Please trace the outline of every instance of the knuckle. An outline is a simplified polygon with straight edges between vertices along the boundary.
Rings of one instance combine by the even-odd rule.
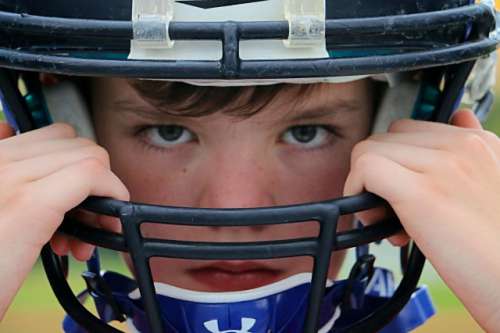
[[[26,189],[22,187],[18,187],[11,191],[6,202],[6,207],[8,207],[14,211],[23,211],[27,209],[31,208],[32,195]]]
[[[66,123],[56,123],[52,125],[51,124],[52,130],[53,130],[63,137],[76,137],[76,130],[70,125]]]
[[[453,192],[453,186],[451,189],[449,183],[441,180],[442,178],[437,179],[433,177],[426,177],[421,179],[419,191],[416,191],[417,195],[413,200],[419,200],[425,204],[430,204],[432,199],[432,202],[445,202],[450,196]]]
[[[454,175],[463,179],[469,175],[474,172],[474,166],[470,162],[470,158],[464,158],[464,156],[459,154],[446,153],[440,162],[442,167],[432,173],[441,177],[444,176],[445,179],[449,179],[444,175]]]
[[[469,133],[465,135],[464,135],[462,143],[464,148],[471,151],[479,152],[483,151],[487,149],[487,145],[481,134],[480,134],[476,132],[472,133]]]
[[[74,139],[77,143],[78,144],[82,146],[90,146],[95,145],[97,144],[93,141],[87,138],[81,137],[76,137],[78,138]]]
[[[360,155],[356,161],[354,166],[356,170],[363,170],[369,168],[373,165],[375,158],[376,160],[376,155],[372,153],[364,153]]]
[[[374,140],[372,141],[382,140],[386,138],[387,136],[387,134],[385,133],[373,133],[375,134],[371,134],[368,138],[368,140]]]
[[[444,167],[445,172],[461,170],[462,168],[462,162],[456,155],[449,153],[450,154],[445,154],[441,162],[441,163]]]
[[[11,151],[12,153],[12,148],[14,148],[16,147],[10,144],[12,143],[8,142],[3,142],[0,138],[0,163],[7,159],[7,156],[12,156]]]
[[[3,163],[3,165],[0,161],[0,178],[3,179],[11,179],[15,170],[15,168],[9,163]]]
[[[406,119],[399,119],[391,122],[388,128],[388,132],[394,132],[406,127],[408,125],[412,122],[412,120]]]
[[[409,238],[406,234],[406,233],[401,232],[396,235],[389,238],[390,243],[394,246],[398,247],[402,247],[406,246],[409,242]]]
[[[104,167],[101,161],[98,159],[94,157],[89,157],[79,162],[78,167],[82,173],[92,176],[93,175],[95,175],[100,173],[103,171]]]
[[[91,155],[106,165],[109,165],[110,158],[108,153],[107,150],[100,146],[96,145],[93,145],[91,149]]]
[[[483,130],[479,132],[480,134],[483,138],[485,140],[488,142],[496,142],[500,141],[498,136],[494,133],[490,131],[484,130]]]
[[[1,170],[3,166],[7,165],[9,162],[9,161],[6,157],[6,153],[4,152],[0,149],[0,170]]]
[[[64,218],[64,212],[53,202],[44,200],[34,195],[33,187],[28,184],[21,186],[19,186],[11,192],[8,198],[4,202],[6,210],[10,216],[16,217],[23,216],[24,220],[27,217],[39,219],[47,222],[34,227],[40,227],[46,230],[45,227],[49,226],[54,228],[54,223],[57,224]]]
[[[357,143],[353,148],[351,153],[352,161],[353,163],[363,155],[368,149],[369,143],[367,140],[363,140],[363,141]]]

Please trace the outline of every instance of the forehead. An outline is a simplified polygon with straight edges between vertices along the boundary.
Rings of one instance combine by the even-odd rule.
[[[302,85],[290,85],[281,91],[269,104],[269,108],[273,110],[280,110],[283,112],[274,112],[274,117],[279,118],[286,116],[289,118],[299,118],[306,116],[318,118],[331,115],[338,115],[351,112],[361,111],[371,107],[372,94],[370,81],[366,79],[343,83],[324,83],[308,85],[307,91],[301,94],[299,91]]]
[[[124,79],[96,79],[93,91],[97,98],[97,106],[107,106],[113,109],[141,113],[145,116],[158,117],[164,115],[184,116],[191,117],[203,116],[215,113],[246,117],[251,116],[256,117],[260,114],[265,113],[267,117],[280,118],[284,115],[291,117],[313,110],[317,115],[324,115],[345,110],[351,111],[365,109],[371,104],[372,87],[371,80],[366,79],[343,83],[291,84],[285,84],[276,86],[220,87],[201,87],[169,82],[155,81],[128,81]]]

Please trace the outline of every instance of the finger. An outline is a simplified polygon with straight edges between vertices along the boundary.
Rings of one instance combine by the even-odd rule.
[[[56,232],[52,237],[50,241],[51,248],[57,255],[61,256],[65,256],[71,253],[75,259],[83,261],[88,260],[92,254],[94,246],[85,243],[73,237],[61,232]],[[76,209],[65,214],[65,216],[80,222],[87,222],[90,224],[92,223],[92,219],[84,219],[85,215],[84,215],[82,210]]]
[[[453,115],[450,121],[451,124],[455,126],[466,128],[477,129],[482,129],[482,126],[480,122],[471,110],[460,110]]]
[[[389,127],[388,132],[392,133],[409,132],[434,132],[453,131],[457,131],[461,129],[456,126],[449,126],[449,124],[426,121],[417,120],[409,119],[401,119],[393,122]],[[458,112],[453,116],[452,120],[456,117],[465,125],[471,125],[469,126],[460,126],[475,129],[481,129],[480,124],[478,120],[473,120],[472,117],[476,118],[475,117],[472,112],[464,110]],[[466,115],[462,114],[465,112]]]
[[[33,191],[33,197],[43,198],[43,202],[60,202],[58,208],[62,211],[66,212],[75,207],[88,197],[93,196],[111,197],[120,200],[129,200],[129,195],[128,191],[121,181],[106,167],[102,165],[100,161],[94,158],[90,158],[69,165],[62,169],[34,182],[29,185]],[[47,192],[47,188],[52,189]]]
[[[421,132],[440,132],[448,130],[453,130],[453,127],[446,124],[427,121],[416,120],[410,119],[401,119],[393,122],[389,127],[388,132],[393,133]]]
[[[381,142],[377,142],[366,140],[359,143],[354,147],[351,158],[351,165],[355,166],[365,155],[378,155],[393,162],[410,171],[418,173],[430,179],[434,179],[434,182],[449,179],[453,182],[449,177],[453,174],[456,180],[466,176],[470,179],[470,175],[490,173],[492,169],[498,169],[499,158],[494,151],[477,136],[466,136],[460,141],[461,145],[457,147],[456,151],[439,150],[410,146],[404,144]]]
[[[73,257],[78,260],[81,261],[85,261],[89,260],[93,253],[95,248],[96,247],[92,245],[81,241],[72,237],[69,241],[69,245],[70,251]]]
[[[89,226],[94,227],[101,228],[105,230],[117,233],[121,233],[121,224],[119,219],[114,217],[109,216],[101,215],[85,210],[81,208],[76,208],[67,213],[66,216],[70,218],[70,220],[77,221],[85,224]]]
[[[80,261],[85,261],[89,260],[95,248],[93,245],[85,243],[74,238],[60,233],[55,233],[50,241],[51,247],[54,253],[60,256],[66,256],[71,253],[74,258]]]
[[[443,159],[443,155],[447,155],[447,152],[443,152],[431,149],[421,147],[409,146],[404,144],[389,142],[378,142],[369,140],[365,140],[357,144],[352,151],[351,160],[351,165],[356,165],[359,159],[368,154],[378,155],[391,160],[405,168],[417,172],[422,173],[427,171],[432,168]]]
[[[58,76],[51,74],[44,73],[40,73],[39,78],[41,83],[45,86],[51,86],[55,85],[60,82],[60,78]]]
[[[94,142],[90,140],[82,138],[72,138],[70,139],[57,139],[45,141],[41,141],[27,143],[4,145],[1,151],[3,161],[13,162],[27,159],[62,151],[71,150],[75,150],[83,147],[92,146],[97,146]]]
[[[50,241],[50,245],[54,253],[58,255],[59,256],[63,256],[68,255],[69,251],[70,251],[69,242],[69,237],[61,233],[55,233],[52,237]]]
[[[71,165],[79,161],[86,160],[92,158],[97,160],[105,167],[109,169],[110,166],[109,157],[106,151],[101,147],[95,145],[83,147],[77,150],[59,152],[40,156],[12,163],[4,167],[0,173],[0,182],[5,186],[5,184],[18,184],[18,183],[35,181],[51,174],[69,165]]]
[[[364,225],[373,225],[379,222],[395,216],[395,214],[390,207],[377,207],[379,208],[371,209],[366,211],[360,212],[355,214],[356,218]],[[386,239],[394,246],[401,247],[407,245],[410,240],[409,236],[403,231],[402,231]]]
[[[388,238],[387,239],[391,245],[398,247],[403,247],[408,245],[411,239],[407,233],[403,231],[396,233],[395,235]]]
[[[9,137],[13,136],[15,134],[13,129],[12,129],[10,125],[4,122],[0,122],[0,140]]]
[[[484,130],[470,129],[461,129],[458,131],[425,132],[388,133],[380,134],[375,134],[366,139],[370,141],[393,143],[425,148],[451,151],[449,152],[463,153],[466,142],[472,136],[477,136],[484,140],[500,157],[500,139],[493,133]]]
[[[72,138],[76,137],[76,133],[75,129],[71,126],[67,124],[62,123],[58,123],[48,126],[44,127],[18,135],[0,141],[0,146],[13,143],[18,144],[27,143],[31,143],[39,141],[45,141],[53,139]]]
[[[109,223],[103,223],[103,216],[81,209],[75,209],[65,215],[70,217],[72,221],[85,224],[95,228],[97,227],[114,232],[120,232],[120,224],[117,218],[114,218],[107,222]],[[73,256],[78,260],[84,261],[89,260],[91,256],[95,248],[96,247],[88,243],[82,241],[76,238],[72,237],[69,244],[70,250]]]
[[[18,239],[20,235],[24,235],[22,241],[35,249],[42,246],[50,240],[63,219],[65,212],[69,211],[91,195],[110,197],[121,200],[129,200],[128,191],[118,178],[108,169],[103,167],[96,159],[90,159],[69,166],[47,177],[25,185],[16,191],[16,195],[2,208],[2,217],[7,221],[19,221],[23,223],[0,225],[0,229],[6,235],[11,235],[13,239]],[[26,233],[27,222],[31,233]]]
[[[52,217],[44,219],[45,223],[39,224],[34,223],[29,226],[38,230],[33,231],[34,242],[48,242],[61,222],[64,214],[78,205],[91,195],[115,198],[119,200],[129,200],[129,193],[123,184],[109,169],[105,167],[97,159],[88,159],[68,166],[44,178],[28,184],[23,188],[23,192],[30,195],[23,195],[17,200],[12,202],[7,213],[14,214],[17,220],[28,221],[35,221],[39,219],[40,211],[45,212],[41,215]],[[39,209],[26,209],[26,207],[39,207]],[[17,228],[24,228],[21,224]]]
[[[399,207],[403,207],[409,202],[415,202],[421,198],[424,193],[420,187],[422,175],[410,170],[391,160],[375,154],[364,154],[353,167],[346,181],[343,194],[347,196],[361,193],[363,191],[367,191],[376,194],[388,201],[391,206],[395,211],[399,211]],[[405,246],[409,241],[409,237],[405,232],[401,232],[389,238],[390,243],[396,246]],[[405,187],[400,185],[405,183]]]
[[[401,202],[406,202],[413,199],[419,192],[419,185],[421,181],[421,174],[417,173],[386,157],[371,153],[367,153],[357,159],[356,163],[352,165],[351,170],[347,178],[344,188],[344,195],[348,196],[358,194],[365,190],[374,193],[388,201],[393,208]],[[405,183],[405,187],[400,185]]]
[[[56,232],[51,238],[50,243],[53,252],[59,256],[65,256],[71,253],[74,258],[80,261],[85,261],[89,260],[95,248],[95,246],[81,241],[65,234]]]

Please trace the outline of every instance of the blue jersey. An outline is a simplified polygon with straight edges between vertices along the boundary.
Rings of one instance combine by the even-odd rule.
[[[166,333],[296,333],[300,333],[306,316],[311,275],[306,273],[296,275],[274,284],[251,290],[238,292],[212,293],[191,291],[163,284],[155,284],[158,299]],[[352,288],[347,307],[345,296],[347,281],[329,282],[323,299],[320,317],[319,333],[334,333],[365,317],[387,301],[394,293],[394,283],[392,273],[386,269],[376,268],[373,276],[367,284],[360,283]],[[112,291],[113,298],[127,318],[131,332],[150,333],[148,323],[135,281],[116,273],[108,272],[103,275],[104,280]],[[409,302],[394,320],[383,329],[381,333],[403,333],[408,332],[423,324],[435,311],[426,288],[422,287],[415,291]],[[103,321],[109,322],[116,319],[113,310],[102,293],[92,292],[98,312]],[[63,325],[65,333],[87,333],[70,318],[66,317]],[[87,293],[83,292],[81,298]]]

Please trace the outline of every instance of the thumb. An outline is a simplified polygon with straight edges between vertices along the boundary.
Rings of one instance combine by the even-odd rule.
[[[455,113],[452,117],[450,123],[455,126],[466,128],[477,129],[482,129],[482,126],[480,122],[471,110],[460,110]]]
[[[0,121],[0,140],[14,135],[14,131],[7,123]]]

